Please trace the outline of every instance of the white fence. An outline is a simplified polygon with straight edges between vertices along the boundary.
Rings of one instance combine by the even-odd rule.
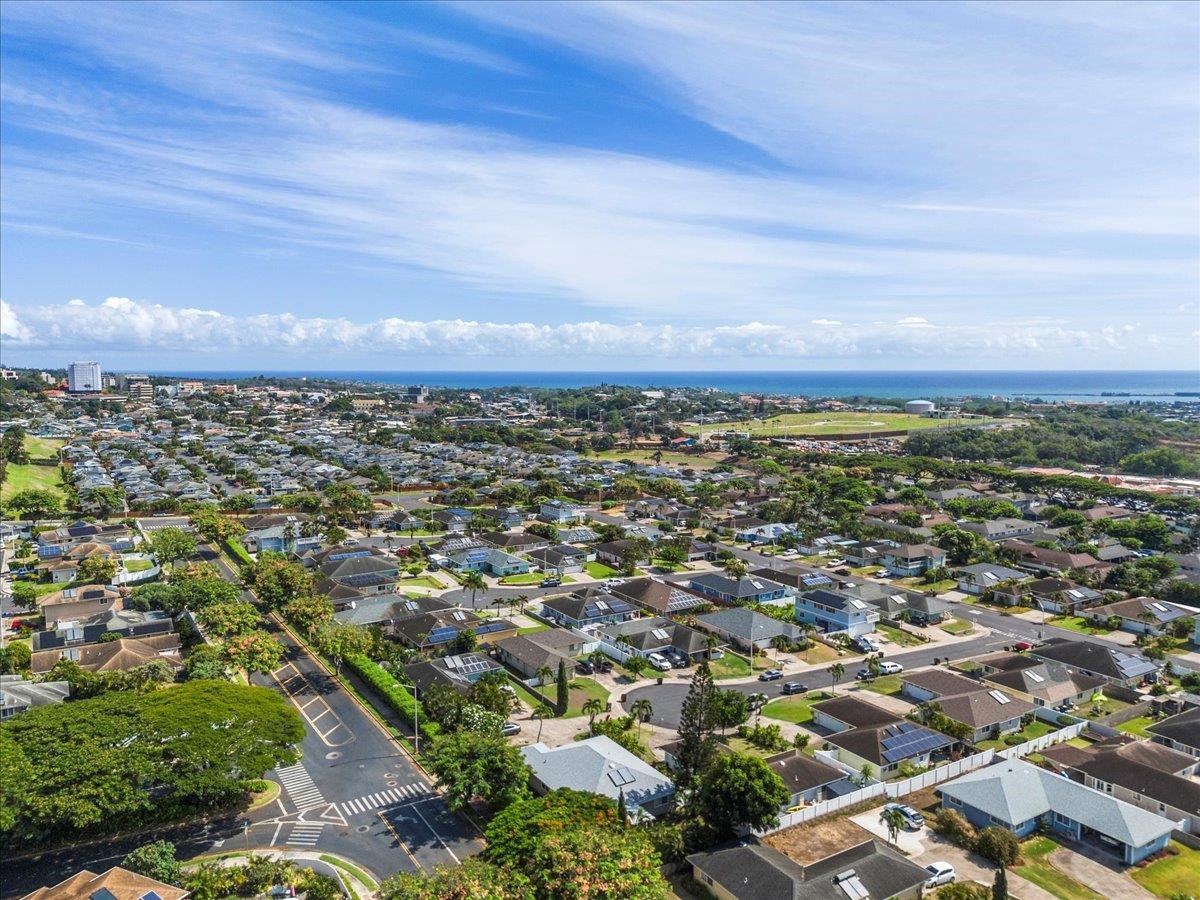
[[[949,780],[991,764],[999,758],[1014,759],[1076,737],[1088,727],[1088,722],[1079,721],[1070,726],[998,752],[991,749],[940,766],[905,780],[886,783],[871,783],[852,793],[826,801],[819,802],[796,812],[781,815],[779,826],[757,834],[765,834],[818,818],[878,797],[897,799],[911,793]],[[828,751],[816,751],[814,757],[852,776],[859,774],[836,758],[836,754]]]
[[[117,573],[111,581],[117,585],[136,583],[150,580],[157,577],[161,571],[161,566],[155,565],[148,569],[131,572],[127,571]]]

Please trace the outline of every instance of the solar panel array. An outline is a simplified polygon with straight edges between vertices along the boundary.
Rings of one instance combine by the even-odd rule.
[[[584,609],[585,617],[597,617],[632,612],[634,607],[628,602],[610,596],[606,599],[586,602]]]
[[[882,741],[882,754],[885,762],[892,763],[948,746],[952,743],[951,739],[940,733],[909,722],[903,722],[887,726],[884,730],[885,736]]]
[[[465,654],[465,655],[445,657],[444,662],[447,668],[468,677],[495,667],[488,659],[477,654]]]
[[[608,776],[615,786],[620,787],[634,782],[635,778],[628,768],[621,767],[608,772]]]

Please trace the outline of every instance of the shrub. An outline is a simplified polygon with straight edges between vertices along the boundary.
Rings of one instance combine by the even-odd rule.
[[[1074,721],[1072,717],[1064,714],[1057,717],[1057,724],[1064,727],[1071,725]]]
[[[998,866],[1005,867],[1015,864],[1020,857],[1020,844],[1016,836],[1006,829],[998,826],[991,826],[982,829],[976,836],[971,849]]]
[[[936,894],[937,900],[990,900],[991,892],[988,888],[969,882],[956,882],[940,888]]]
[[[411,727],[419,714],[420,717],[420,729],[422,737],[431,740],[441,734],[441,729],[438,724],[426,717],[414,696],[380,666],[362,654],[350,653],[343,658],[344,664],[368,685]]]
[[[939,809],[933,817],[933,829],[955,844],[966,849],[973,847],[976,839],[976,833],[974,827],[959,813],[950,809]]]
[[[1003,737],[1003,742],[1008,746],[1015,746],[1023,742],[1023,740],[1021,736],[1017,734],[1010,734]]]

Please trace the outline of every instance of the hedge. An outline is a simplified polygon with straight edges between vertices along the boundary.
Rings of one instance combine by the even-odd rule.
[[[240,542],[235,539],[223,541],[228,552],[235,557],[241,562],[247,565],[251,565],[254,561],[245,548]]]
[[[343,663],[369,686],[382,699],[411,727],[419,712],[421,736],[430,741],[441,733],[439,725],[426,716],[414,696],[391,675],[378,664],[362,654],[347,654],[343,659]]]

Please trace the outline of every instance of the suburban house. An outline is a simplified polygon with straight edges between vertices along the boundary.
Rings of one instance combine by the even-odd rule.
[[[1035,522],[1018,518],[1005,517],[978,522],[969,521],[960,523],[958,527],[962,530],[974,533],[992,542],[997,542],[1002,540],[1028,538],[1037,539],[1044,531],[1043,526]]]
[[[1064,744],[1046,748],[1042,756],[1074,780],[1125,802],[1183,824],[1181,831],[1200,835],[1200,782],[1190,777],[1200,765],[1200,761],[1188,755],[1161,745],[1122,737],[1081,748]]]
[[[1092,643],[1061,638],[1053,638],[1031,649],[1029,655],[1048,662],[1057,662],[1084,674],[1103,678],[1109,683],[1133,687],[1157,676],[1158,664],[1138,654]]]
[[[333,586],[341,586],[363,594],[391,592],[399,578],[399,564],[396,558],[376,548],[344,545],[300,556],[300,561],[307,567],[316,568],[318,588],[322,593],[328,593]]]
[[[1051,576],[1014,584],[1003,585],[994,589],[993,596],[996,602],[1009,606],[1021,604],[1034,607],[1049,613],[1067,613],[1078,612],[1093,606],[1104,597],[1100,592],[1065,578]]]
[[[883,552],[881,562],[892,577],[908,577],[920,575],[929,570],[945,565],[946,553],[939,548],[926,544],[914,544],[889,547]]]
[[[512,553],[527,553],[534,550],[544,549],[550,545],[550,541],[545,537],[521,531],[509,532],[498,532],[492,531],[477,535],[480,541],[496,548]]]
[[[122,606],[122,595],[119,589],[106,585],[87,585],[75,588],[65,588],[37,599],[39,611],[43,617],[45,629],[55,630],[60,622],[86,620]]]
[[[426,650],[450,644],[464,631],[472,631],[480,644],[491,644],[516,635],[518,628],[512,621],[499,618],[482,618],[473,612],[456,608],[447,610],[427,612],[397,621],[385,629],[385,633],[418,650]]]
[[[802,865],[771,847],[752,842],[739,842],[688,856],[695,882],[718,900],[876,900],[917,900],[930,873],[878,841],[869,841]]]
[[[584,571],[586,563],[594,560],[594,554],[590,549],[578,547],[567,544],[558,544],[542,549],[533,551],[527,554],[530,561],[546,573],[560,576]]]
[[[460,572],[479,572],[498,577],[527,573],[531,569],[528,561],[503,550],[492,548],[475,548],[448,555],[448,567]]]
[[[472,686],[486,675],[494,673],[504,674],[504,667],[488,656],[480,653],[466,653],[406,664],[404,671],[409,680],[416,688],[418,694],[436,686],[448,686],[462,693],[466,693]]]
[[[1089,554],[1081,553],[1072,553],[1067,551],[1042,547],[1017,539],[1002,541],[1000,546],[1011,549],[1017,553],[1019,565],[1030,571],[1055,574],[1073,569],[1085,569],[1094,568],[1105,570],[1109,567]]]
[[[703,595],[729,604],[758,603],[781,599],[788,595],[790,589],[782,584],[763,578],[748,575],[735,579],[719,572],[709,572],[691,578],[688,586]]]
[[[542,599],[541,608],[543,616],[564,627],[581,628],[588,625],[617,623],[638,617],[637,608],[629,601],[601,589],[586,587],[570,593]]]
[[[942,733],[908,720],[894,720],[888,725],[857,728],[836,733],[825,738],[826,748],[834,750],[839,761],[857,771],[867,771],[873,779],[884,780],[899,774],[901,765],[923,767],[946,755],[958,742]]]
[[[709,635],[697,630],[663,617],[637,618],[607,626],[600,634],[604,642],[613,646],[622,645],[628,650],[642,656],[672,648],[698,662],[707,655]]]
[[[852,695],[846,695],[829,699],[812,705],[813,725],[835,733],[849,730],[886,725],[897,721],[897,714]]]
[[[121,553],[107,544],[93,541],[88,541],[73,545],[58,556],[53,558],[48,562],[41,562],[36,566],[40,572],[49,573],[51,583],[60,584],[68,583],[76,579],[81,564],[84,560],[95,558],[111,561],[120,565]]]
[[[847,788],[852,791],[858,788],[849,781],[845,772],[818,760],[799,750],[792,749],[769,757],[764,761],[782,780],[790,795],[784,809],[809,805],[846,793]]]
[[[574,657],[582,653],[585,647],[585,640],[564,629],[551,629],[544,631],[505,638],[496,642],[495,649],[497,659],[514,669],[524,678],[531,681],[536,679],[539,668],[548,667],[555,673],[551,680],[556,676],[559,663],[563,662],[570,673],[574,665]]]
[[[118,551],[131,551],[134,546],[134,537],[129,528],[122,524],[92,523],[78,521],[69,525],[40,532],[35,539],[37,556],[42,559],[59,557],[76,545],[83,543],[102,543]]]
[[[0,722],[31,708],[61,703],[69,697],[70,685],[67,681],[33,682],[20,675],[0,675]]]
[[[1200,758],[1200,706],[1184,711],[1165,719],[1147,726],[1146,730],[1152,741],[1196,758]]]
[[[173,633],[163,633],[144,637],[124,638],[98,643],[33,651],[29,670],[35,675],[48,673],[61,658],[75,661],[83,670],[91,672],[122,672],[145,664],[162,660],[175,670],[182,667],[180,635]]]
[[[446,611],[455,608],[455,603],[430,596],[405,597],[396,594],[366,596],[335,612],[334,619],[343,624],[364,626],[384,623],[389,627],[398,621],[426,613]],[[388,633],[388,627],[383,632]]]
[[[853,541],[838,546],[837,552],[848,564],[859,567],[882,565],[882,557],[885,552],[898,546],[894,541]]]
[[[502,531],[509,531],[522,525],[526,517],[522,511],[514,507],[505,508],[491,508],[480,510],[475,514],[474,521],[481,526]]]
[[[632,549],[643,545],[639,542],[631,539],[620,539],[594,545],[595,559],[598,561],[615,568],[621,567],[624,563],[625,554],[629,553]],[[649,562],[650,554],[648,550],[635,560],[635,565],[640,565]]]
[[[846,633],[850,638],[873,632],[880,617],[880,612],[870,604],[847,593],[825,589],[817,589],[798,595],[795,601],[795,619],[812,624],[825,633]]]
[[[796,625],[781,621],[744,607],[738,607],[701,615],[696,618],[697,627],[715,634],[737,647],[747,650],[752,646],[759,649],[769,648],[775,638],[781,636],[793,641],[798,641],[804,638],[804,630]]]
[[[1082,705],[1107,683],[1106,679],[1076,671],[1061,663],[1041,660],[1027,655],[1002,651],[976,659],[982,669],[982,678],[987,684],[1027,700],[1037,707],[1055,707],[1063,704]]]
[[[795,591],[805,591],[823,587],[828,587],[834,584],[833,580],[823,573],[809,571],[793,566],[786,566],[778,568],[762,568],[751,570],[749,574],[755,578],[772,580],[791,588]]]
[[[542,502],[539,506],[539,518],[553,524],[564,524],[582,521],[586,519],[586,510],[581,506],[565,501],[555,499]]]
[[[703,597],[679,585],[649,577],[642,577],[625,581],[621,584],[610,589],[612,593],[629,600],[638,606],[650,612],[660,615],[671,615],[695,608],[707,602]]]
[[[1029,577],[1028,573],[993,563],[980,563],[960,567],[954,571],[957,589],[972,596],[980,596],[1004,582],[1012,581],[1017,582],[1025,580]]]
[[[87,870],[81,870],[74,875],[50,887],[43,887],[25,896],[20,900],[155,900],[186,900],[190,892],[120,867],[112,867],[100,875]]]
[[[562,788],[603,795],[617,802],[623,795],[626,808],[635,820],[644,814],[659,815],[670,810],[674,806],[675,786],[670,779],[608,737],[602,735],[552,748],[541,742],[521,747],[521,754],[531,770],[530,786],[539,795]]]
[[[450,533],[464,533],[471,524],[474,514],[469,510],[458,508],[435,510],[430,519]]]
[[[969,741],[977,743],[1021,730],[1023,717],[1032,715],[1036,708],[1031,702],[1008,694],[997,688],[991,688],[973,680],[941,669],[929,670],[903,674],[901,678],[903,695],[919,703],[936,702],[948,718],[972,729]]]
[[[1172,603],[1162,602],[1150,597],[1136,597],[1094,607],[1087,611],[1089,618],[1102,620],[1115,617],[1120,620],[1120,630],[1138,634],[1161,635],[1174,621],[1196,616],[1194,611]]]
[[[1032,833],[1042,824],[1054,831],[1065,832],[1075,840],[1116,855],[1128,866],[1164,849],[1178,823],[1019,759],[1001,761],[966,774],[939,787],[943,807],[956,810],[977,827],[1000,825],[1022,838]]]
[[[844,584],[839,591],[869,604],[879,612],[881,620],[906,621],[915,625],[922,626],[940,623],[946,619],[951,607],[950,603],[935,596],[914,591],[900,590],[878,583]]]
[[[794,526],[780,523],[770,523],[747,528],[739,529],[733,536],[734,542],[744,542],[752,544],[773,544],[785,536],[794,533]]]

